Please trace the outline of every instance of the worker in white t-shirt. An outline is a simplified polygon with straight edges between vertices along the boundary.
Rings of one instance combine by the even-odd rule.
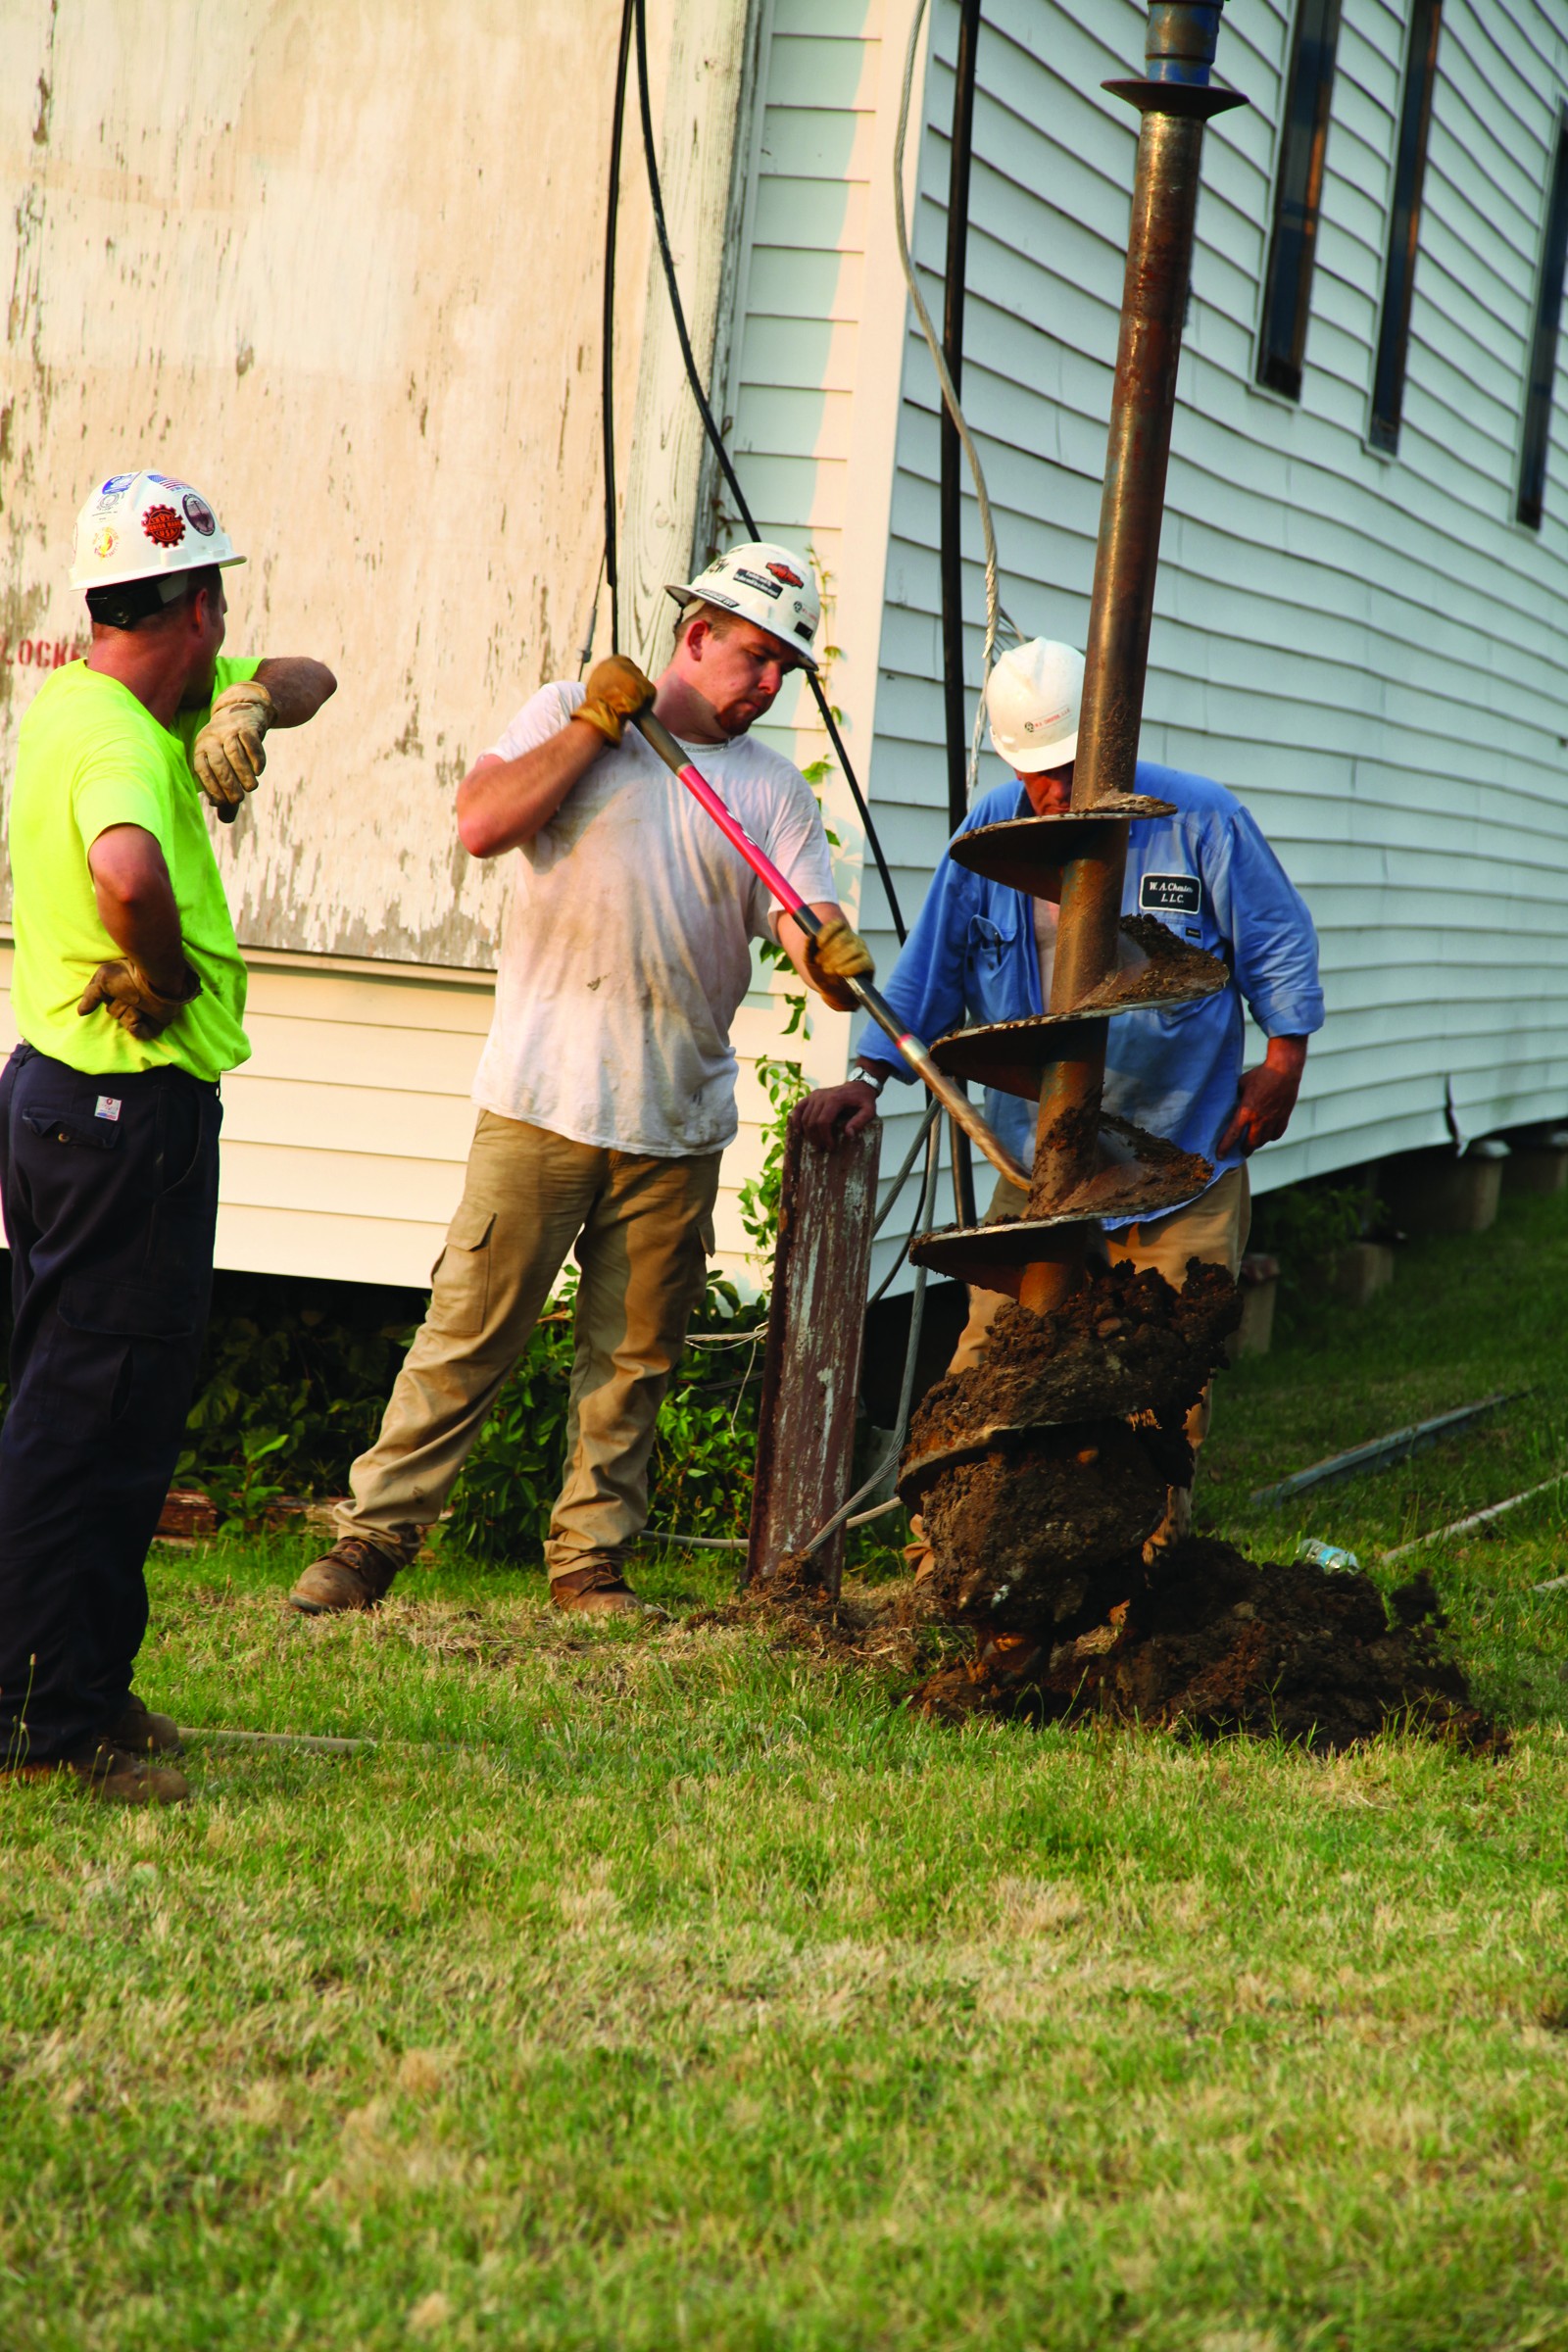
[[[355,1463],[333,1548],[305,1571],[290,1597],[307,1614],[371,1608],[421,1546],[573,1249],[579,1267],[564,1486],[553,1511],[545,1557],[556,1605],[596,1615],[640,1608],[622,1571],[646,1522],[648,1466],[658,1413],[705,1282],[721,1153],[737,1133],[730,1024],[752,979],[751,940],[777,938],[802,976],[840,1010],[853,1004],[844,981],[871,970],[871,958],[834,902],[829,850],[810,788],[787,759],[749,737],[794,668],[809,665],[820,610],[808,565],[785,547],[749,542],[671,594],[681,607],[673,657],[656,686],[618,656],[598,663],[586,682],[553,682],[534,695],[459,787],[458,825],[466,849],[479,858],[515,853],[492,1027],[472,1092],[480,1109],[462,1200],[433,1273],[430,1307],[401,1371],[374,1446]],[[777,907],[725,838],[628,722],[650,703],[825,926],[812,942]]]

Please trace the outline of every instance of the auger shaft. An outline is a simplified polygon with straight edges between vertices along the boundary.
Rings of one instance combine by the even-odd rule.
[[[1222,0],[1156,0],[1149,21],[1146,80],[1107,83],[1142,113],[1072,797],[1075,811],[1134,791],[1183,318],[1190,283],[1203,122],[1237,98],[1208,84]],[[1126,822],[1109,826],[1095,850],[1064,864],[1050,1012],[1068,1013],[1115,969],[1128,836]],[[1047,1215],[1094,1172],[1103,1082],[1105,1030],[1101,1026],[1083,1057],[1059,1061],[1046,1072],[1042,1087],[1030,1212]],[[1087,1225],[1057,1253],[1022,1270],[1019,1302],[1042,1313],[1055,1307],[1081,1275],[1091,1229]]]

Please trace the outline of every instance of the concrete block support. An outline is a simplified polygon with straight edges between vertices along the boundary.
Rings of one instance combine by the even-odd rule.
[[[1379,1177],[1379,1191],[1396,1224],[1415,1238],[1483,1233],[1490,1229],[1496,1218],[1508,1147],[1489,1142],[1471,1146],[1461,1156],[1445,1150],[1409,1154],[1384,1164]]]
[[[1362,1306],[1393,1281],[1396,1253],[1391,1245],[1369,1241],[1359,1241],[1341,1250],[1336,1255],[1330,1281],[1334,1295],[1349,1306]]]
[[[1506,1194],[1556,1195],[1568,1190],[1568,1130],[1512,1143],[1503,1170],[1502,1189]]]

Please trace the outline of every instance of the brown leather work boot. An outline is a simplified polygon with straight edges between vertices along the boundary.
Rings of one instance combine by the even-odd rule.
[[[69,1757],[10,1768],[8,1777],[33,1783],[72,1775],[90,1797],[101,1802],[141,1806],[186,1802],[191,1793],[189,1783],[179,1771],[153,1763],[146,1755],[135,1754],[104,1738],[90,1740]]]
[[[557,1609],[587,1615],[665,1614],[655,1605],[644,1600],[625,1584],[617,1569],[608,1562],[598,1562],[552,1579],[550,1588],[552,1602]]]
[[[106,1744],[138,1755],[174,1755],[182,1752],[182,1743],[174,1718],[149,1710],[141,1699],[132,1692],[116,1720],[105,1726],[100,1737]]]
[[[306,1568],[288,1597],[291,1607],[311,1615],[371,1610],[385,1596],[401,1563],[367,1540],[348,1537],[340,1539],[330,1550]]]

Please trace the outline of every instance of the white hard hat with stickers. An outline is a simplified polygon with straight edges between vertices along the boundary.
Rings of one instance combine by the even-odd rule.
[[[699,600],[737,614],[776,636],[805,667],[815,670],[817,666],[811,648],[821,618],[820,601],[808,563],[792,549],[775,543],[748,542],[724,552],[689,584],[667,586],[667,593],[683,608]]]
[[[1015,772],[1035,773],[1066,765],[1075,758],[1085,663],[1083,655],[1070,645],[1036,638],[1006,651],[995,663],[985,689],[991,741],[996,752]]]
[[[179,573],[212,565],[232,566],[248,560],[236,552],[208,502],[186,481],[145,470],[108,476],[89,497],[77,516],[71,587],[84,591],[170,576],[165,602],[179,593]]]

